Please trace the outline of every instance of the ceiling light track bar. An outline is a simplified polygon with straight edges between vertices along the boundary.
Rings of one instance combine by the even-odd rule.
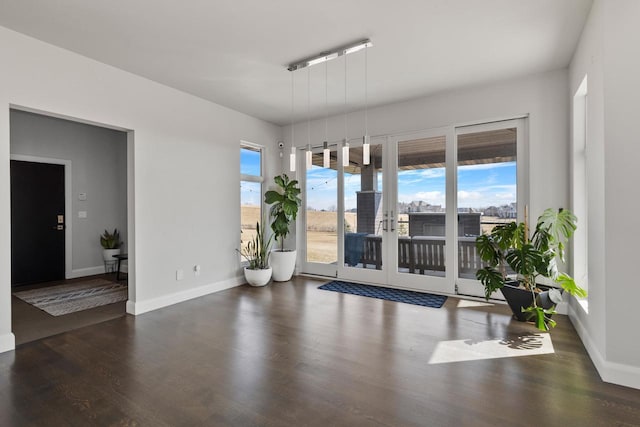
[[[372,46],[373,45],[369,38],[357,42],[348,44],[335,49],[330,50],[294,63],[288,65],[287,69],[292,72],[304,68],[323,63],[341,56],[353,53]]]

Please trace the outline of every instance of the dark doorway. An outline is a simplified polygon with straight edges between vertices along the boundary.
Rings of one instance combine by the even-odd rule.
[[[11,281],[12,287],[27,284],[61,280],[65,279],[65,208],[64,165],[11,160],[11,244],[12,256],[11,260],[12,276]]]

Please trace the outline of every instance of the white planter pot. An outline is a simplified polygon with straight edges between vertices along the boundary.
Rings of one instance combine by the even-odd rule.
[[[246,267],[244,269],[245,278],[248,283],[253,286],[264,286],[270,281],[272,273],[272,268],[270,267],[267,269],[250,269]]]
[[[120,248],[116,249],[103,249],[103,260],[106,262],[115,262],[116,260],[117,259],[113,258],[114,255],[118,255],[121,253],[121,249]]]
[[[290,251],[281,251],[273,250],[270,255],[270,263],[273,269],[273,281],[286,281],[290,280],[293,274],[295,267],[297,252],[296,250]]]

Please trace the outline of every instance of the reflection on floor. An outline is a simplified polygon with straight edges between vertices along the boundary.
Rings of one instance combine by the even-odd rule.
[[[428,364],[452,363],[455,362],[490,359],[510,357],[528,356],[554,353],[551,337],[550,333],[530,333],[507,338],[480,340],[467,339],[465,340],[451,340],[439,342],[433,352]]]
[[[22,344],[53,335],[120,317],[126,315],[126,301],[116,303],[81,311],[60,316],[53,316],[17,298],[12,295],[12,328],[16,341],[16,345]],[[94,279],[104,279],[116,282],[114,273],[93,276],[14,288],[13,291],[35,289],[44,287],[68,284]],[[120,283],[126,284],[126,274],[121,274]]]

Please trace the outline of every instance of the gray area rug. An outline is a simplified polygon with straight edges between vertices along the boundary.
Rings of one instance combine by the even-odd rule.
[[[66,285],[61,285],[32,290],[15,292],[13,295],[22,300],[54,316],[58,316],[104,305],[127,300],[128,296],[128,286],[102,279],[93,279],[87,281]]]

